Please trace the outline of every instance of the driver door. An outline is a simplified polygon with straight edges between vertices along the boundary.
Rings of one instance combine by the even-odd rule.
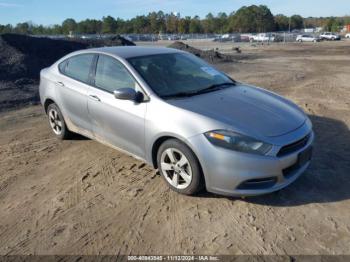
[[[137,103],[133,101],[116,99],[113,92],[120,88],[133,88],[138,91],[141,89],[134,78],[121,62],[111,56],[105,55],[99,55],[96,66],[96,70],[93,87],[90,88],[88,98],[88,110],[92,125],[93,132],[97,139],[102,142],[106,142],[129,152],[134,155],[144,158],[145,154],[145,140],[144,142],[145,116],[147,103]]]

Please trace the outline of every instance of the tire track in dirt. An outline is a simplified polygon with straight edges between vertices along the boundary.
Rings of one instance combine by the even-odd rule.
[[[347,113],[349,104],[348,73],[350,68],[338,55],[334,63],[329,62],[331,54],[321,60],[320,55],[315,58],[311,52],[305,57],[291,55],[281,49],[277,53],[268,50],[263,59],[251,60],[246,63],[223,65],[235,78],[267,87],[295,101],[311,114],[317,137],[314,161],[308,172],[285,190],[271,195],[247,200],[225,198],[203,193],[198,197],[181,196],[168,189],[163,180],[152,168],[126,155],[90,140],[78,139],[62,142],[53,139],[40,107],[32,107],[0,115],[0,243],[0,254],[194,254],[347,254],[350,237],[350,226],[347,218],[350,200],[348,175],[350,154],[346,147],[350,142],[349,129],[350,119]]]

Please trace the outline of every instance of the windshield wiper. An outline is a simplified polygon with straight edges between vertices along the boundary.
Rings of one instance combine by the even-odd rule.
[[[178,93],[166,95],[163,95],[160,97],[165,98],[169,98],[184,97],[190,97],[197,94],[197,92],[180,92]]]
[[[210,92],[218,90],[220,90],[229,86],[232,86],[237,84],[234,82],[224,82],[226,83],[214,84],[212,85],[203,89],[197,91],[196,94],[201,94]]]
[[[234,82],[224,82],[226,83],[215,84],[205,88],[198,90],[190,92],[181,92],[173,94],[160,96],[163,98],[176,98],[185,97],[189,97],[210,92],[217,90],[220,90],[227,87],[228,86],[236,85],[236,83]]]

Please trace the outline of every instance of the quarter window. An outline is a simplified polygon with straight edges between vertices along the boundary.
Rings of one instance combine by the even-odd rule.
[[[78,80],[82,82],[87,83],[89,82],[89,77],[91,66],[94,56],[93,54],[87,54],[85,55],[79,55],[72,57],[67,60],[67,65],[66,65],[64,70],[64,74],[74,79]]]
[[[113,58],[105,55],[100,55],[98,61],[96,71],[95,82],[95,86],[108,92],[112,93],[116,90],[122,88],[132,88],[136,89],[137,85],[134,79],[127,70],[120,62]]]
[[[67,63],[68,60],[63,61],[65,62],[60,63],[58,67],[59,67],[59,71],[64,74],[65,72],[65,70]]]

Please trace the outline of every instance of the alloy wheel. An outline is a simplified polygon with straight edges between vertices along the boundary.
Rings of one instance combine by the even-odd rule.
[[[173,148],[168,148],[162,153],[161,158],[161,167],[160,167],[165,178],[168,182],[170,184],[174,187],[178,189],[184,189],[188,187],[191,183],[192,179],[192,169],[189,161],[183,153],[177,149]]]
[[[49,122],[51,127],[53,131],[56,135],[61,135],[62,131],[62,126],[63,124],[58,113],[55,109],[51,108],[48,115],[49,115]]]

